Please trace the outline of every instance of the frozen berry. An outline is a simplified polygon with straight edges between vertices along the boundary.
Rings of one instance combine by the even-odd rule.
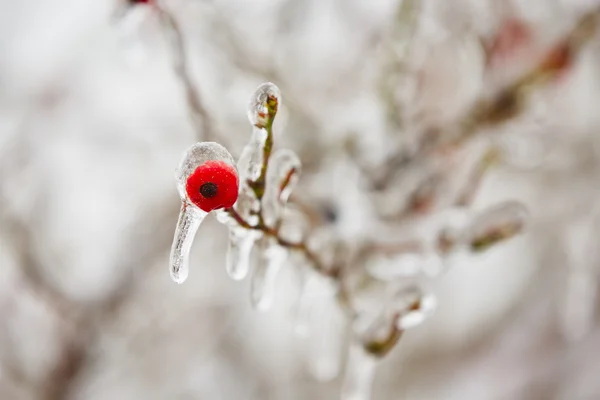
[[[227,208],[233,206],[237,199],[238,195],[238,176],[234,167],[225,162],[217,160],[210,160],[197,167],[194,171],[188,178],[186,184],[186,190],[187,196],[192,203],[201,209],[206,212],[221,208]]]

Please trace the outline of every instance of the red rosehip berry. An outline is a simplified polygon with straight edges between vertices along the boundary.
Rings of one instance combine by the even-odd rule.
[[[238,196],[238,188],[239,182],[237,173],[234,167],[222,161],[214,160],[209,160],[200,165],[188,178],[186,182],[186,192],[189,199],[192,203],[204,211],[209,212],[216,209],[232,207],[236,201]]]

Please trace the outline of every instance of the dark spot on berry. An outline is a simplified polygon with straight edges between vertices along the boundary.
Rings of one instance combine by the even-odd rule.
[[[215,197],[217,194],[218,189],[217,185],[211,182],[206,182],[208,183],[205,183],[201,186],[199,191],[202,196],[209,199]]]

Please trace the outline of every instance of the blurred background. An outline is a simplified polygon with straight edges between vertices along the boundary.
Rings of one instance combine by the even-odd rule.
[[[377,365],[372,399],[451,400],[600,400],[600,335],[598,320],[598,235],[600,231],[600,112],[600,35],[595,33],[600,3],[595,0],[171,0],[138,4],[106,0],[2,0],[0,8],[0,399],[224,399],[339,399],[341,377],[313,368],[311,341],[294,333],[294,314],[299,290],[293,270],[282,269],[273,309],[262,314],[249,307],[248,280],[234,283],[224,272],[227,230],[212,217],[203,222],[192,250],[190,278],[182,285],[173,284],[168,274],[168,256],[180,205],[173,173],[185,148],[199,140],[222,142],[237,158],[251,133],[245,110],[252,92],[261,82],[272,81],[281,89],[283,101],[275,126],[276,146],[295,149],[304,166],[295,201],[310,208],[315,225],[351,246],[364,238],[393,240],[431,236],[428,222],[453,219],[457,195],[466,194],[460,206],[476,212],[512,199],[526,205],[529,216],[524,232],[483,252],[443,260],[446,272],[428,281],[439,302],[435,314],[421,325],[406,332],[396,347]],[[497,156],[493,168],[476,167],[491,148]],[[502,88],[509,88],[508,102],[480,100],[501,98]],[[434,146],[434,153],[421,152],[425,139]]]

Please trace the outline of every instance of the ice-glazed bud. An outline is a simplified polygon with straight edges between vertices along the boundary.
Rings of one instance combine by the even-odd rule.
[[[293,151],[287,149],[283,149],[275,152],[270,158],[266,174],[266,187],[264,196],[262,200],[265,222],[271,226],[281,218],[282,211],[284,206],[287,202],[292,191],[298,180],[301,167],[300,161],[298,157]]]
[[[382,313],[375,318],[368,327],[367,329],[360,333],[359,337],[366,351],[370,354],[376,357],[383,357],[391,351],[397,343],[403,334],[403,330],[398,328],[396,325],[398,314]]]
[[[193,145],[186,152],[176,173],[177,186],[182,201],[187,201],[206,212],[218,209],[231,207],[236,202],[238,195],[238,176],[232,156],[224,147],[217,143],[211,142],[201,142]]]
[[[397,329],[404,330],[409,329],[419,325],[432,315],[437,307],[437,299],[432,294],[427,292],[418,285],[414,284],[405,287],[401,287],[396,290],[390,300],[388,313],[397,315],[396,322]]]
[[[224,147],[216,143],[211,142],[195,143],[185,153],[175,174],[178,192],[182,201],[181,209],[174,236],[170,257],[170,271],[172,279],[177,283],[182,283],[188,278],[189,260],[189,255],[194,238],[199,227],[208,212],[225,207],[230,207],[236,202],[238,191],[238,180],[232,157]]]
[[[478,252],[486,250],[491,246],[505,240],[512,238],[523,230],[528,216],[527,210],[523,204],[515,201],[507,201],[491,208],[483,212],[476,217],[471,225],[467,235],[467,242],[472,250]]]
[[[259,128],[265,128],[271,125],[279,107],[281,102],[281,96],[279,88],[272,83],[268,82],[260,85],[255,91],[250,101],[248,109],[248,117],[251,124]]]
[[[417,326],[433,313],[437,304],[435,297],[421,288],[417,281],[412,282],[408,281],[394,286],[385,285],[381,282],[373,284],[370,293],[356,293],[363,298],[360,302],[354,301],[355,308],[360,310],[358,316],[353,323],[353,331],[368,352],[374,356],[381,357],[389,353],[394,347],[405,330]]]

